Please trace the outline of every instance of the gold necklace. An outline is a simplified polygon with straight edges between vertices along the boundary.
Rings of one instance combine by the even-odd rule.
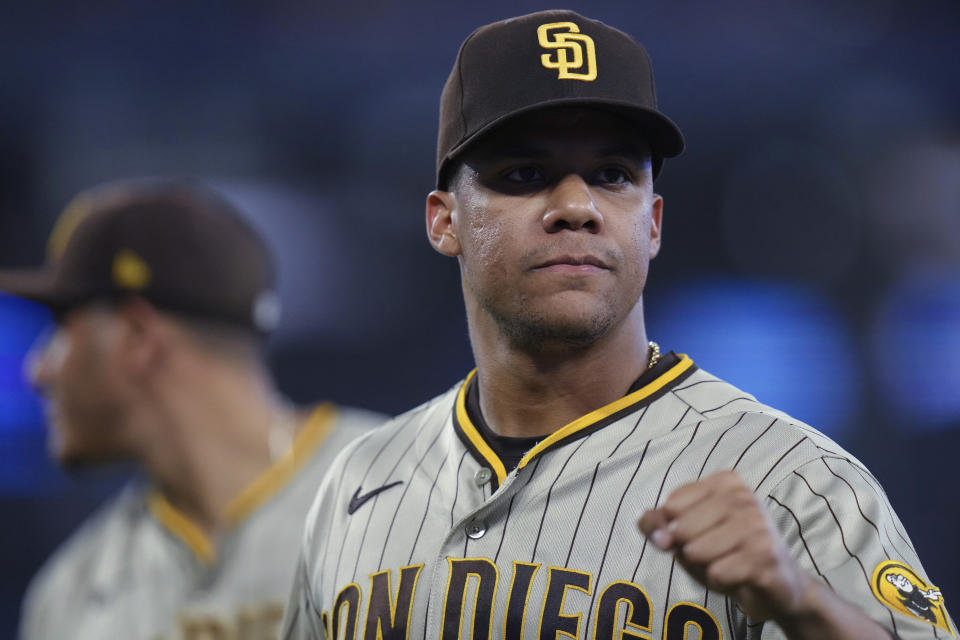
[[[649,341],[648,346],[650,355],[649,355],[647,371],[648,370],[652,369],[660,359],[661,355],[659,345],[653,341]]]

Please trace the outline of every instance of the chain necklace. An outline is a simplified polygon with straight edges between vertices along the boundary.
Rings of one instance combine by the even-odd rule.
[[[648,345],[649,349],[649,354],[648,365],[647,369],[648,371],[654,367],[660,359],[661,355],[659,345],[653,341],[649,341]]]

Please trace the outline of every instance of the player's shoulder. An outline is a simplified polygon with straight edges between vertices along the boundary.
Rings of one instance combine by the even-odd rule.
[[[326,402],[316,405],[309,410],[304,429],[306,433],[304,438],[308,439],[312,436],[321,438],[319,452],[342,450],[347,444],[369,433],[390,420],[388,415],[365,409]]]
[[[335,504],[344,504],[344,496],[356,491],[360,485],[375,486],[396,471],[406,453],[412,448],[423,447],[431,437],[427,431],[435,434],[442,431],[450,418],[461,381],[449,390],[389,420],[385,423],[367,431],[344,446],[327,469],[307,516],[307,526],[305,532],[305,548],[310,549],[315,538],[323,538],[327,529],[335,525]]]
[[[342,448],[331,466],[331,474],[349,475],[372,467],[389,468],[400,452],[411,446],[415,446],[425,431],[435,432],[442,430],[451,414],[461,382],[447,391],[407,411],[385,421],[373,428],[369,428]]]
[[[369,453],[377,450],[386,444],[412,436],[426,429],[440,429],[450,417],[462,380],[445,392],[426,401],[417,406],[390,419],[358,440],[354,445],[363,453]]]
[[[716,438],[716,451],[717,465],[721,461],[735,466],[742,474],[755,475],[765,486],[774,483],[813,461],[825,458],[839,459],[866,471],[866,467],[851,453],[817,428],[783,411],[760,402],[750,394],[702,369],[698,370],[677,387],[673,392],[697,414],[690,419],[693,427]]]
[[[335,412],[335,426],[337,430],[350,433],[365,433],[371,429],[382,425],[390,420],[390,416],[385,414],[367,409],[356,407],[337,404],[332,406]]]
[[[723,379],[697,366],[692,373],[670,389],[672,394],[692,410],[699,418],[710,419],[750,411],[760,410],[774,412],[775,410],[759,402],[754,396]]]
[[[672,390],[673,394],[689,407],[696,421],[720,424],[733,421],[737,424],[754,427],[762,425],[776,431],[794,432],[805,436],[817,444],[840,448],[830,438],[814,427],[779,409],[763,403],[751,394],[701,368],[698,369]]]
[[[129,536],[138,520],[146,515],[145,486],[139,478],[129,483],[117,494],[109,499],[91,515],[54,551],[31,581],[25,596],[23,609],[24,625],[28,625],[31,617],[35,617],[51,607],[61,607],[67,600],[77,597],[77,589],[81,584],[93,590],[102,582],[110,579],[110,572],[118,568],[122,562],[121,554],[125,552],[124,539]]]

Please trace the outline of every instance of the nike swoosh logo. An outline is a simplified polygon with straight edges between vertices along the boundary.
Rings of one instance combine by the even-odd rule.
[[[355,493],[351,498],[347,509],[348,515],[352,515],[356,511],[365,503],[380,493],[396,486],[403,484],[402,480],[382,486],[361,495],[362,487],[359,487]]]

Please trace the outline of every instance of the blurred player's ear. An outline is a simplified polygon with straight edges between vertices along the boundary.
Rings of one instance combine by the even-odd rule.
[[[456,204],[455,196],[451,192],[436,190],[427,195],[426,206],[426,224],[427,234],[431,244],[436,251],[449,257],[454,257],[460,255],[461,247],[453,225],[453,214]]]
[[[148,302],[140,298],[134,297],[125,301],[119,306],[118,311],[122,323],[121,356],[126,374],[141,379],[149,376],[163,360],[166,348],[165,329],[160,313]]]
[[[662,227],[662,220],[663,200],[661,196],[657,194],[653,194],[653,200],[651,206],[650,248],[650,252],[649,256],[652,260],[658,253],[661,245]]]

